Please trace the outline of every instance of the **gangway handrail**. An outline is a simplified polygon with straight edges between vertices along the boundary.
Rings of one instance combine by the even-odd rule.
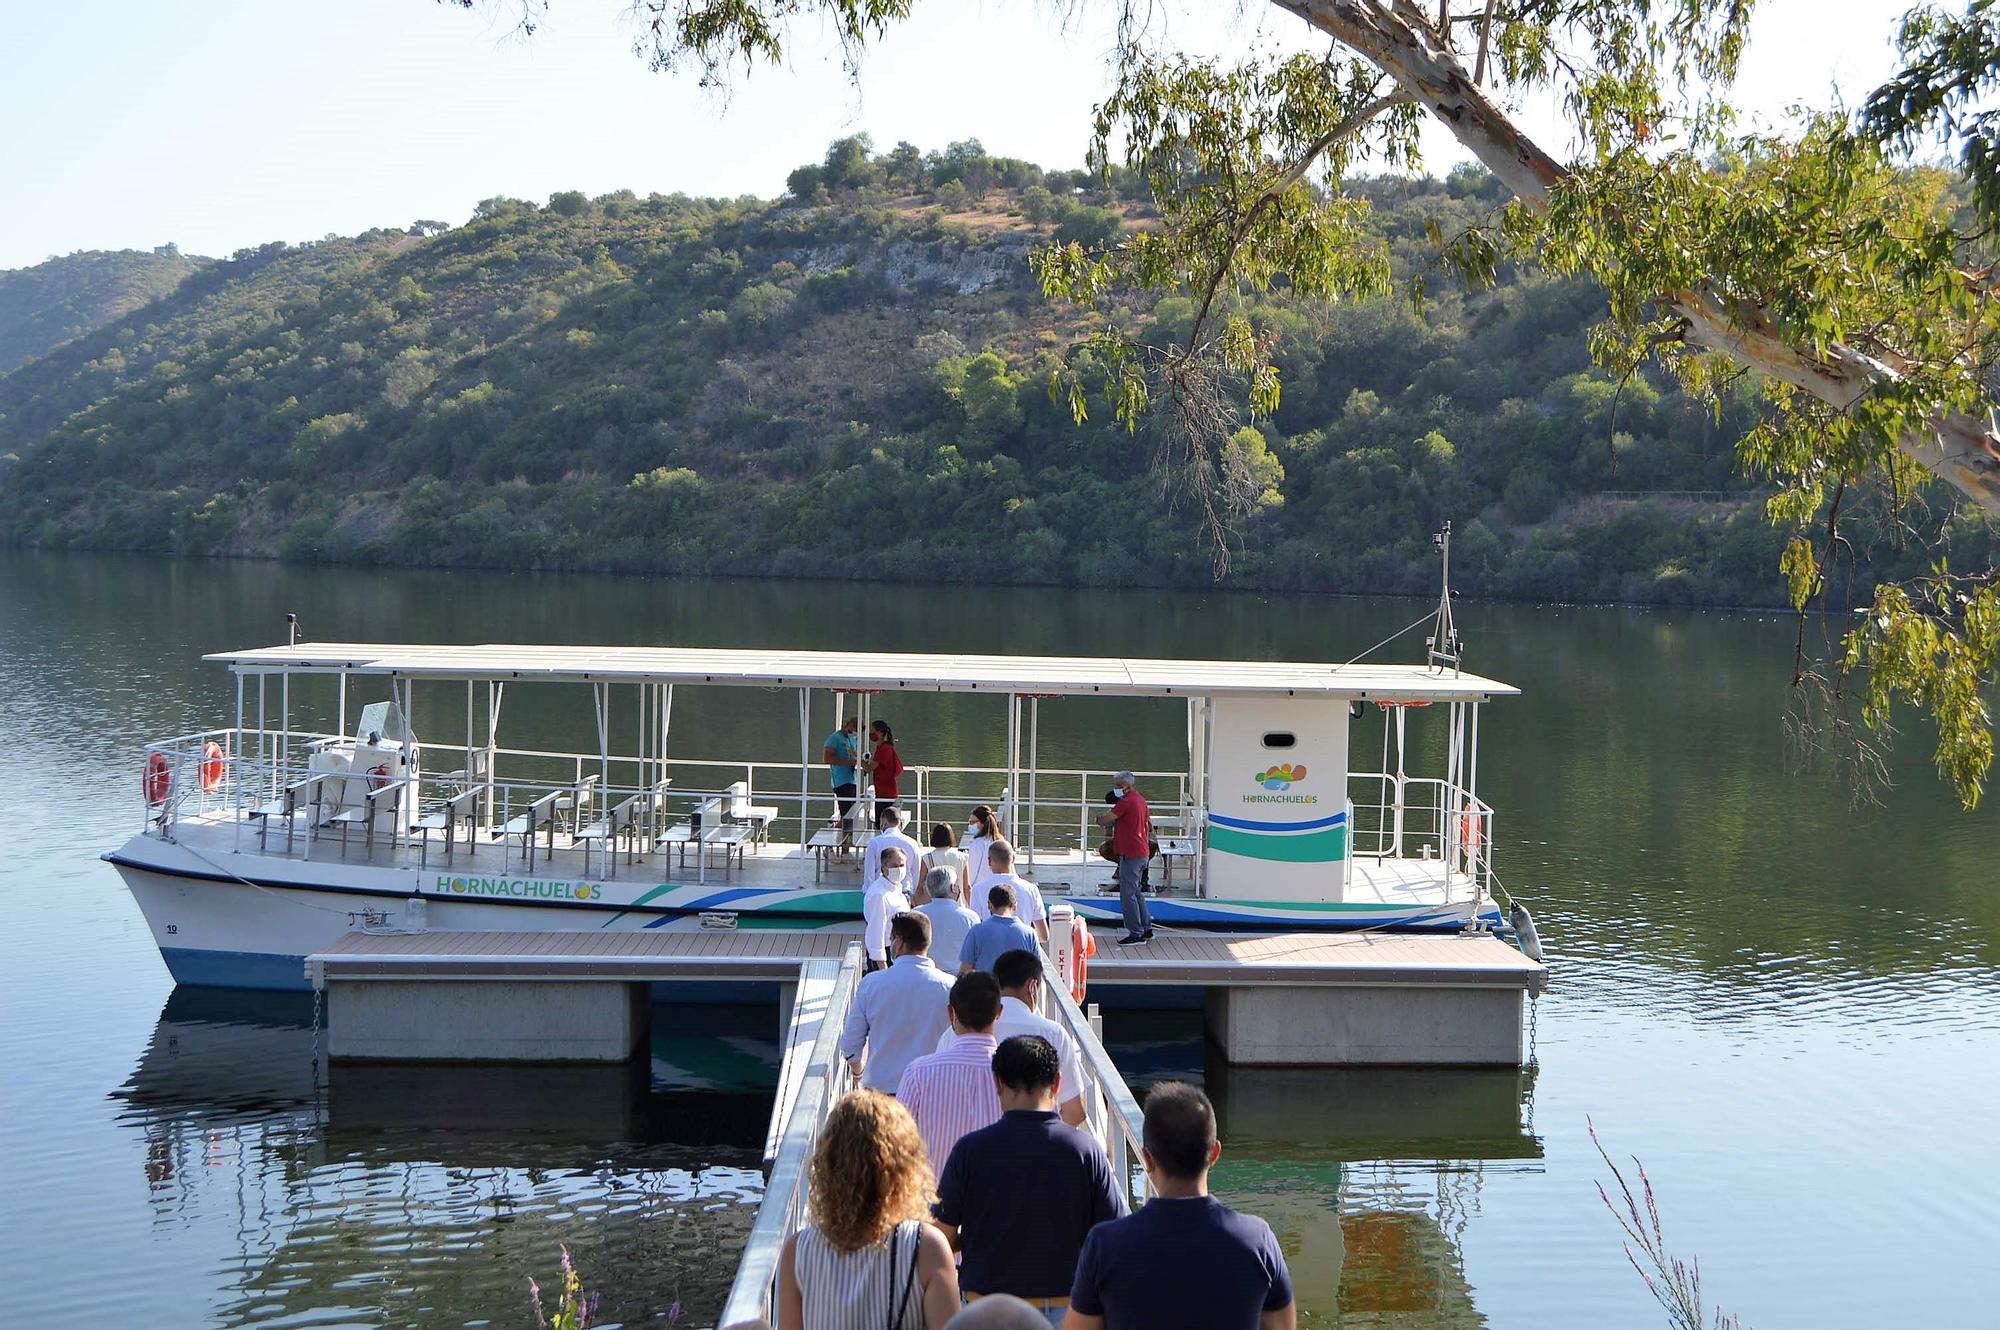
[[[858,941],[846,947],[802,1084],[793,1103],[770,1168],[764,1194],[717,1324],[725,1328],[760,1319],[776,1324],[777,1263],[786,1241],[803,1225],[807,1200],[806,1177],[817,1142],[817,1132],[849,1081],[845,1059],[838,1054],[838,1039],[859,986],[861,951]],[[1129,1203],[1142,1203],[1151,1184],[1134,1185],[1131,1162],[1138,1158],[1143,1138],[1143,1118],[1136,1101],[1086,1015],[1069,990],[1048,950],[1043,950],[1045,1004],[1055,1008],[1050,1015],[1074,1040],[1096,1093],[1086,1096],[1086,1126],[1104,1147]],[[1072,926],[1080,932],[1088,926],[1078,918]]]
[[[1053,1005],[1057,1014],[1053,1017],[1076,1040],[1079,1056],[1102,1099],[1092,1096],[1086,1099],[1086,1120],[1104,1148],[1129,1202],[1142,1202],[1151,1189],[1149,1180],[1136,1189],[1132,1185],[1131,1161],[1139,1158],[1143,1143],[1143,1114],[1092,1023],[1071,992],[1067,980],[1046,948],[1041,949],[1044,972],[1042,987],[1045,1005]],[[1088,931],[1087,921],[1073,917],[1072,924],[1077,937]]]
[[[725,1327],[762,1319],[775,1323],[775,1294],[779,1258],[786,1240],[800,1227],[805,1208],[807,1171],[816,1146],[817,1135],[849,1070],[837,1044],[859,984],[863,952],[858,940],[846,946],[803,1081],[793,1106],[718,1324]]]

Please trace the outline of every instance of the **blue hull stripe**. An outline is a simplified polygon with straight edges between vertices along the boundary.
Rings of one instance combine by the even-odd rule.
[[[784,894],[797,890],[786,888],[753,888],[746,887],[719,891],[696,900],[683,903],[673,907],[685,911],[715,908],[733,902],[760,896]]]
[[[1265,832],[1300,832],[1340,825],[1346,823],[1346,813],[1343,811],[1321,819],[1299,822],[1274,822],[1230,817],[1210,812],[1207,820],[1218,825],[1239,830]]]

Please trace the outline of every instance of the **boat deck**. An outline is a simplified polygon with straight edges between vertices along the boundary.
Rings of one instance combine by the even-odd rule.
[[[516,844],[482,837],[470,849],[461,841],[448,859],[437,842],[425,853],[413,843],[377,844],[371,850],[358,835],[351,834],[344,852],[338,836],[324,831],[309,842],[302,831],[287,854],[282,828],[273,828],[262,853],[274,858],[429,872],[481,872],[547,878],[567,877],[594,881],[695,884],[760,888],[860,888],[861,849],[821,856],[795,842],[774,841],[750,846],[726,867],[719,855],[682,857],[678,846],[662,845],[628,859],[622,850],[607,873],[602,847],[591,846],[587,858],[584,846],[559,833],[553,852],[538,846],[531,867]],[[1438,859],[1356,856],[1349,861],[1345,901],[1401,907],[1434,905],[1448,899],[1464,899],[1470,888],[1465,874],[1455,873],[1448,884],[1444,864]],[[1116,898],[1114,867],[1095,855],[1057,848],[1025,853],[1016,871],[1048,893]],[[227,815],[211,815],[177,822],[175,836],[198,850],[260,853],[255,826],[240,827]],[[1154,860],[1150,876],[1159,895],[1192,900],[1196,895],[1187,859]]]
[[[308,969],[328,978],[594,979],[644,981],[659,979],[791,980],[805,961],[838,959],[853,937],[825,930],[802,931],[757,929],[692,932],[438,931],[419,934],[348,933],[327,950],[307,958]],[[1090,963],[1091,981],[1123,985],[1265,987],[1382,986],[1445,988],[1508,988],[1539,994],[1547,983],[1548,969],[1490,933],[1423,935],[1382,932],[1225,936],[1161,931],[1150,946],[1126,949],[1110,944],[1110,931],[1098,929],[1099,953]]]

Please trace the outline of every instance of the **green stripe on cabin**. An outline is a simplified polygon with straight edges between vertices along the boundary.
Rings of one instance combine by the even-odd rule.
[[[1211,824],[1207,829],[1209,849],[1244,857],[1274,862],[1315,863],[1343,861],[1347,856],[1347,827],[1340,825],[1300,834],[1253,832]]]

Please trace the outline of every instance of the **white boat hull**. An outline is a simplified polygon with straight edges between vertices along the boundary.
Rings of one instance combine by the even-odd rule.
[[[728,882],[605,881],[311,859],[229,850],[196,835],[172,842],[141,834],[105,858],[117,868],[139,905],[176,982],[217,987],[300,990],[308,987],[302,960],[357,930],[574,931],[719,928],[859,931],[860,893],[851,887],[759,886]],[[1375,928],[1457,930],[1474,918],[1473,902],[1414,904],[1304,904],[1158,896],[1148,906],[1158,925],[1188,931],[1242,934]],[[1110,929],[1119,922],[1116,896],[1050,893],[1048,899],[1066,901],[1091,923]]]

